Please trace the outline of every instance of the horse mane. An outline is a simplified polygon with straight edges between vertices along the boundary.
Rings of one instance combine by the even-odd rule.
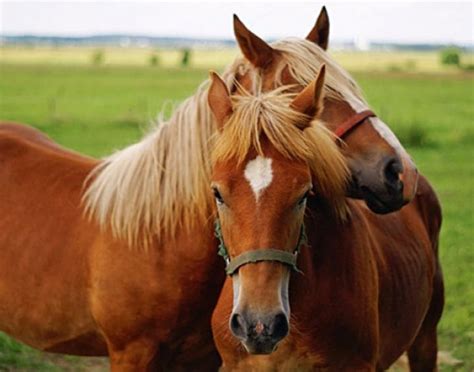
[[[217,128],[207,103],[207,81],[198,88],[195,95],[191,96],[178,106],[169,120],[165,121],[160,116],[150,132],[141,141],[115,153],[105,159],[89,176],[89,183],[83,197],[87,214],[95,217],[102,227],[109,226],[114,236],[124,239],[131,245],[147,245],[152,237],[164,237],[174,233],[179,228],[190,228],[194,223],[203,221],[208,218],[212,200],[208,189],[211,169],[208,159],[212,144],[211,137]]]
[[[314,186],[318,194],[328,201],[339,217],[344,217],[347,211],[345,197],[347,183],[349,172],[345,159],[336,143],[334,136],[321,122],[291,108],[291,103],[297,94],[288,92],[292,86],[283,86],[268,92],[260,92],[253,96],[239,86],[238,93],[232,96],[233,112],[223,129],[217,136],[212,154],[213,162],[224,160],[236,159],[238,163],[243,162],[251,149],[255,149],[259,155],[264,156],[262,148],[262,140],[267,139],[274,148],[283,156],[288,159],[298,159],[306,162],[311,170]],[[309,122],[310,126],[304,127],[301,125]]]
[[[187,229],[207,223],[214,206],[209,187],[211,172],[211,157],[217,126],[207,103],[208,81],[204,81],[194,95],[180,104],[168,121],[160,117],[147,135],[140,141],[105,158],[91,173],[86,181],[83,201],[87,215],[96,219],[102,228],[110,228],[114,236],[125,240],[131,246],[148,245],[153,238],[171,238],[179,228]],[[295,156],[310,160],[311,167],[317,178],[322,193],[340,210],[339,196],[346,173],[340,154],[328,143],[333,140],[322,125],[313,125],[304,132],[309,137],[283,141],[287,131],[274,132],[282,129],[282,118],[288,116],[293,121],[299,120],[294,112],[280,111],[273,105],[275,124],[269,124],[270,120],[260,120],[256,127],[273,136],[274,144],[284,153],[286,148]],[[322,62],[326,64],[326,94],[347,98],[361,96],[354,82],[335,62],[311,42],[293,39],[273,43],[274,48],[280,50],[286,59],[292,75],[302,85],[308,84],[316,75]],[[245,95],[235,99],[239,108],[239,117],[243,119],[246,108],[259,106],[254,102],[263,99],[267,104],[278,101],[287,103],[291,96],[279,90],[269,95],[258,95],[255,100]],[[236,74],[247,68],[241,59],[236,59],[222,75],[230,90],[233,86]],[[252,143],[258,144],[253,136]],[[320,168],[317,164],[326,164]],[[332,154],[329,159],[325,154]]]
[[[369,107],[362,92],[356,83],[352,78],[329,54],[314,43],[305,39],[293,38],[287,38],[269,44],[282,55],[284,63],[281,63],[276,71],[274,76],[275,86],[282,86],[282,74],[286,66],[293,79],[302,86],[306,86],[315,79],[322,64],[326,65],[326,70],[324,92],[325,96],[343,102],[349,102],[353,108]],[[252,75],[252,80],[253,84],[252,91],[257,92],[261,90],[261,70],[253,67],[250,62],[243,57],[235,60],[233,69],[243,74],[248,73]]]
[[[317,74],[322,64],[326,65],[325,86],[325,95],[338,100],[346,101],[357,107],[361,105],[367,107],[368,105],[364,98],[361,90],[352,78],[329,54],[314,43],[304,39],[290,38],[274,42],[273,47],[281,52],[288,65],[291,76],[302,85],[305,86],[311,82]]]

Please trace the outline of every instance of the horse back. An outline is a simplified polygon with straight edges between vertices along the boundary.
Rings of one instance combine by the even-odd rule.
[[[86,157],[68,149],[64,148],[54,141],[44,133],[37,129],[28,125],[9,121],[0,122],[0,138],[4,138],[7,137],[11,138],[15,138],[20,141],[24,141],[28,142],[32,145],[42,146],[43,148],[54,149],[64,153],[73,154],[77,155],[79,159],[80,158],[86,158]]]

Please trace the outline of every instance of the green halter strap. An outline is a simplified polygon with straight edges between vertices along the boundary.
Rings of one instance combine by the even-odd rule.
[[[301,272],[297,266],[297,258],[302,245],[306,244],[307,240],[304,224],[302,224],[297,244],[293,253],[270,248],[253,250],[243,253],[232,259],[230,257],[224,242],[220,223],[219,219],[215,219],[215,237],[219,240],[218,255],[222,256],[226,263],[226,274],[232,276],[240,267],[249,263],[253,263],[261,261],[275,261],[290,266],[295,272]]]

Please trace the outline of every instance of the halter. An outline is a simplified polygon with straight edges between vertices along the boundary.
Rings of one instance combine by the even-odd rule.
[[[367,118],[372,117],[376,117],[375,113],[370,110],[365,110],[355,114],[338,126],[334,132],[336,136],[342,139],[347,133],[356,127],[364,122]]]
[[[223,236],[219,219],[215,219],[215,237],[219,240],[218,255],[222,256],[226,264],[226,271],[227,275],[231,276],[237,272],[240,267],[250,263],[253,263],[263,261],[275,261],[287,265],[296,272],[301,272],[297,266],[297,258],[302,246],[307,242],[304,223],[301,226],[300,232],[297,244],[292,253],[272,248],[258,249],[245,252],[231,259],[223,239]]]
[[[226,271],[227,275],[231,276],[237,272],[240,267],[250,263],[265,261],[274,261],[287,265],[296,272],[301,272],[297,266],[297,258],[302,245],[306,244],[307,240],[304,223],[301,226],[298,241],[293,253],[271,248],[257,249],[245,252],[231,259],[231,258],[225,245],[219,219],[215,219],[215,237],[219,240],[218,255],[222,256],[226,264]],[[338,126],[334,132],[336,136],[342,139],[346,134],[359,125],[364,122],[367,118],[377,116],[370,110],[365,110],[355,114]]]

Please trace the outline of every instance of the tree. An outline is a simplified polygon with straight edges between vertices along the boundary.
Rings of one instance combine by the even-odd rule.
[[[155,53],[151,55],[149,59],[149,64],[152,66],[158,66],[160,61],[159,58],[158,54]]]
[[[456,48],[448,48],[441,51],[441,63],[444,65],[452,65],[459,66],[460,64],[460,50]]]
[[[182,58],[181,60],[181,64],[183,67],[187,67],[189,64],[190,60],[190,56],[191,52],[190,49],[186,48],[184,49],[183,50]]]

